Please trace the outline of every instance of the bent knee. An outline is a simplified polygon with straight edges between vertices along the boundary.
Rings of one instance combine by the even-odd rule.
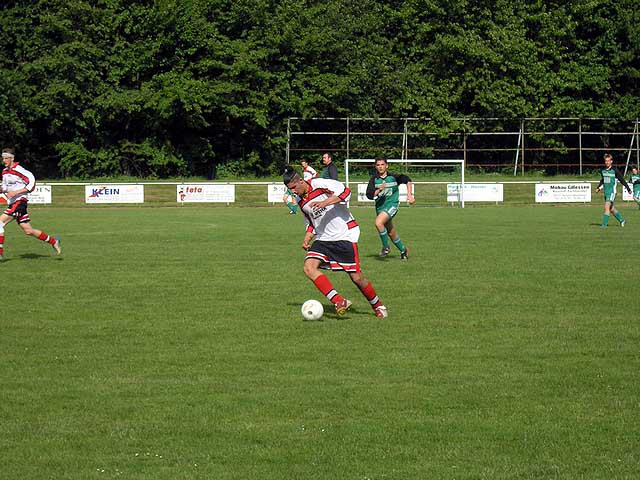
[[[319,269],[317,263],[313,261],[309,260],[308,260],[304,262],[303,269],[304,274],[308,277],[313,280],[319,275]]]

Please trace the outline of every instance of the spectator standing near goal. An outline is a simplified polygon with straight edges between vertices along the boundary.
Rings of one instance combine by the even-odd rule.
[[[311,179],[316,177],[317,175],[317,171],[312,167],[311,167],[307,161],[307,160],[302,159],[300,163],[303,169],[302,174],[303,172],[303,178],[305,181],[309,181]]]
[[[322,157],[322,162],[324,166],[321,172],[320,177],[325,179],[329,179],[338,180],[338,174],[336,165],[333,163],[331,155],[328,153],[324,153]]]
[[[608,225],[610,214],[613,214],[620,223],[621,228],[625,226],[625,220],[616,208],[614,204],[616,195],[616,179],[620,182],[629,193],[631,193],[631,189],[618,169],[613,166],[613,156],[607,153],[604,156],[605,167],[600,170],[601,177],[596,192],[604,189],[604,195],[605,199],[604,212],[601,227],[607,227]]]
[[[49,243],[58,255],[61,253],[60,242],[57,237],[53,237],[43,232],[32,227],[27,209],[28,199],[27,195],[35,188],[36,181],[34,175],[15,161],[14,149],[6,148],[2,150],[2,160],[4,167],[2,174],[2,192],[7,199],[8,206],[0,216],[0,261],[3,257],[4,251],[4,240],[5,238],[4,227],[14,219],[26,235],[30,235],[35,237],[42,241]]]
[[[640,175],[637,167],[632,167],[632,173],[628,182],[632,184],[633,192],[633,197],[640,209]]]
[[[409,249],[403,243],[393,223],[393,219],[398,212],[399,200],[399,184],[407,184],[407,202],[412,205],[416,200],[412,194],[412,182],[409,176],[402,174],[395,174],[388,171],[388,161],[384,158],[376,158],[375,163],[376,173],[370,179],[367,186],[366,195],[370,200],[375,200],[376,215],[375,223],[382,245],[380,257],[386,257],[390,252],[389,237],[399,251],[403,260],[408,260]]]
[[[383,305],[370,281],[365,278],[361,271],[358,252],[359,227],[346,204],[351,194],[350,190],[340,182],[330,179],[314,178],[306,182],[293,168],[287,168],[283,176],[283,183],[297,195],[298,205],[306,218],[307,228],[301,247],[307,252],[304,261],[304,273],[324,296],[333,303],[338,315],[342,315],[351,307],[352,302],[346,299],[336,291],[328,277],[319,270],[326,269],[346,272],[367,300],[377,317],[383,318],[388,316],[387,308]]]

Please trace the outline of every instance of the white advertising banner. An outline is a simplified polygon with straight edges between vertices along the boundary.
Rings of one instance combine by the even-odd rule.
[[[194,202],[207,203],[231,203],[235,202],[235,185],[229,184],[183,184],[176,186],[176,201],[182,203]]]
[[[36,185],[35,189],[30,193],[28,195],[28,199],[29,203],[36,204],[52,204],[52,189],[51,185],[42,184],[44,185]]]
[[[632,193],[628,193],[624,187],[620,187],[622,188],[622,199],[625,201],[633,201],[633,186],[630,182],[629,185],[632,190]]]
[[[535,184],[535,203],[565,203],[569,202],[582,203],[591,203],[591,183],[559,183],[555,184]]]
[[[268,190],[267,194],[268,196],[268,203],[278,203],[283,201],[283,197],[286,191],[286,186],[283,184],[270,184],[267,186]]]
[[[503,184],[499,183],[492,184],[468,183],[464,183],[464,202],[503,202]],[[447,202],[460,202],[461,184],[458,183],[454,184],[447,184]]]
[[[90,204],[119,203],[144,203],[144,185],[134,184],[111,184],[107,185],[85,185],[85,203]]]
[[[372,202],[375,200],[369,200],[366,196],[366,191],[368,183],[358,183],[357,186],[357,192],[358,196],[357,200],[360,202]],[[401,183],[398,188],[399,188],[399,202],[407,202],[407,185]]]

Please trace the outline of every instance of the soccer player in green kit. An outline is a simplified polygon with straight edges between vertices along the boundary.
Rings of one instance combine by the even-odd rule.
[[[624,186],[629,193],[631,193],[631,189],[618,169],[613,166],[613,157],[608,153],[604,155],[605,168],[600,169],[601,178],[596,191],[597,193],[604,188],[605,200],[604,212],[601,227],[607,227],[610,215],[613,214],[620,223],[621,227],[625,227],[625,220],[617,210],[614,205],[616,194],[616,178]]]
[[[633,167],[632,172],[629,183],[633,184],[633,196],[634,200],[638,203],[640,209],[640,174],[637,167]]]
[[[382,243],[382,249],[379,257],[386,257],[390,251],[389,237],[401,252],[401,259],[408,259],[408,249],[403,243],[392,221],[398,211],[399,201],[399,184],[407,184],[407,200],[409,204],[413,204],[415,199],[412,193],[412,185],[411,178],[403,174],[394,174],[388,171],[388,161],[383,158],[376,158],[375,163],[376,174],[370,178],[366,192],[367,199],[375,200],[376,214],[375,225]]]

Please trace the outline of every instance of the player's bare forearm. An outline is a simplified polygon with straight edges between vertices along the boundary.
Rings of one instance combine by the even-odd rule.
[[[335,195],[331,195],[331,196],[324,200],[317,202],[313,202],[308,205],[314,210],[321,209],[334,204],[339,203],[342,201],[339,197]]]
[[[304,250],[308,250],[311,244],[313,238],[313,234],[311,234],[307,233],[304,238],[302,243],[302,247]]]

